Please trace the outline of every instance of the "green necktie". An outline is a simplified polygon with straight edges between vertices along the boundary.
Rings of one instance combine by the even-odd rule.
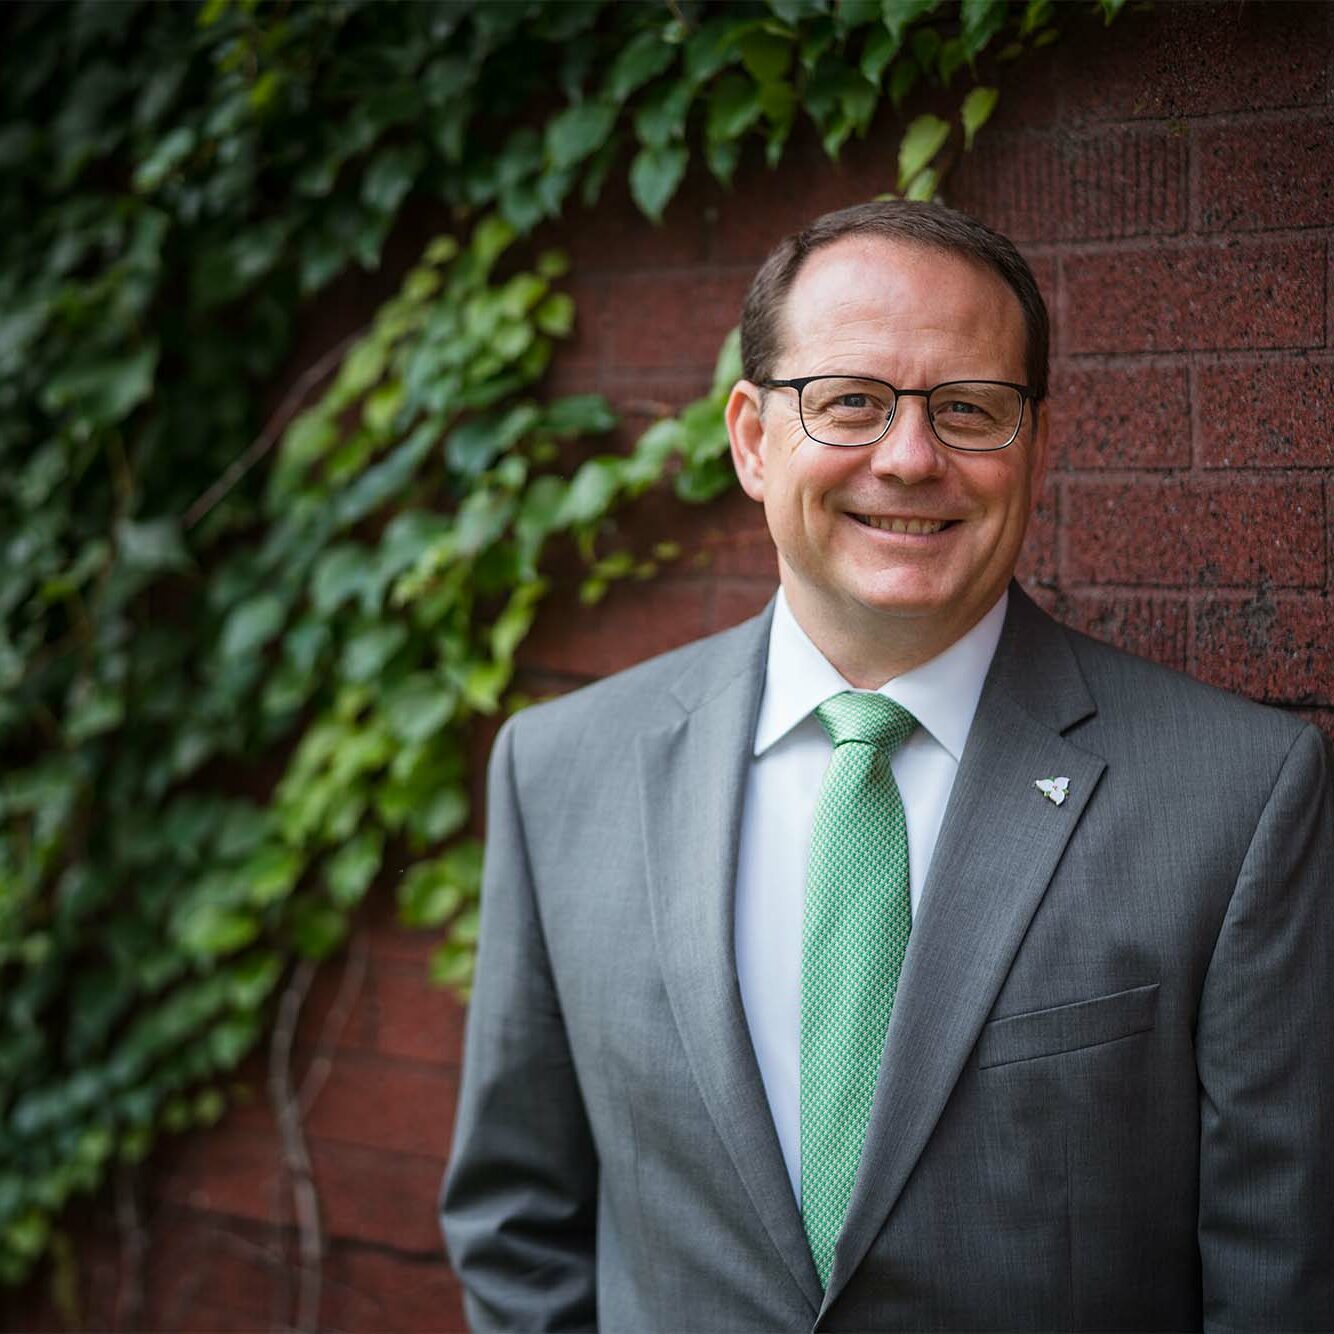
[[[826,1285],[861,1155],[894,998],[911,926],[907,838],[903,804],[889,764],[892,752],[912,733],[917,721],[906,709],[880,694],[846,692],[830,698],[815,711],[835,746],[818,801],[812,836],[804,918],[800,1030],[801,1213],[821,1283]]]

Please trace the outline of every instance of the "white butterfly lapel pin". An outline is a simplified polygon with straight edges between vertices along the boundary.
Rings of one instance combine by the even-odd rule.
[[[1069,786],[1069,778],[1064,776],[1047,779],[1039,779],[1035,781],[1035,785],[1041,793],[1058,806],[1063,803],[1066,798]]]

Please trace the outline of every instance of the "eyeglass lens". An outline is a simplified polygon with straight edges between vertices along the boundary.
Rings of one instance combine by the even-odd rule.
[[[1002,448],[1013,440],[1019,427],[1023,406],[1023,394],[1009,386],[983,382],[959,381],[935,386],[927,400],[928,416],[940,441],[953,448],[979,450]],[[801,391],[800,409],[806,432],[822,444],[850,446],[873,443],[883,436],[894,411],[894,394],[890,386],[880,381],[846,377],[821,377],[807,383]]]

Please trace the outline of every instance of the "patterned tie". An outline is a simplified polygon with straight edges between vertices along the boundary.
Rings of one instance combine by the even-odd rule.
[[[800,1030],[801,1189],[804,1224],[821,1282],[826,1286],[858,1166],[895,993],[911,927],[907,837],[903,806],[889,758],[917,726],[909,711],[882,695],[847,692],[829,698],[815,712],[835,746],[817,805],[812,837],[804,920]]]

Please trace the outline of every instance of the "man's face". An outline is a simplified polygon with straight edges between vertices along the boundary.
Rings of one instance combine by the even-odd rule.
[[[835,447],[819,444],[804,433],[793,388],[762,391],[744,380],[735,388],[727,410],[734,459],[743,488],[764,506],[789,603],[808,633],[863,636],[899,633],[938,653],[963,634],[995,603],[1012,575],[1045,463],[1045,417],[1035,430],[1032,405],[1027,403],[1020,435],[1008,448],[988,453],[962,453],[943,446],[932,433],[922,398],[901,398],[889,433],[874,446]],[[880,378],[899,388],[922,389],[950,380],[983,379],[1025,383],[1025,333],[1019,301],[998,275],[951,254],[876,238],[848,237],[808,257],[788,294],[775,379],[842,373]]]

